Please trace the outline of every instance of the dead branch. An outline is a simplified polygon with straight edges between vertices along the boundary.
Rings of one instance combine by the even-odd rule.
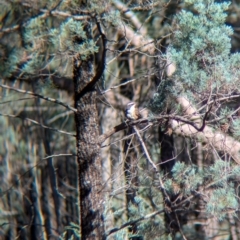
[[[240,163],[240,154],[239,156],[240,148],[240,143],[233,138],[220,131],[217,131],[212,128],[208,126],[204,126],[206,127],[201,131],[198,131],[194,126],[194,125],[181,121],[182,122],[175,120],[172,117],[171,123],[174,133],[186,137],[194,138],[201,142],[208,144],[213,147],[217,150],[219,151],[223,151],[230,155],[239,165]],[[178,101],[181,105],[186,114],[195,118],[199,116],[199,115],[194,114],[197,112],[195,108],[191,105],[187,99],[180,97],[182,98],[178,98]]]
[[[0,116],[3,116],[11,118],[18,118],[22,120],[30,122],[34,124],[43,128],[48,129],[52,131],[54,131],[68,135],[76,137],[75,136],[75,135],[71,133],[54,128],[50,127],[49,127],[38,122],[32,119],[28,118],[23,118],[23,117],[19,115],[15,115],[0,113]]]
[[[143,140],[138,130],[137,126],[133,126],[133,128],[137,135],[142,147],[147,158],[149,162],[152,166],[155,171],[158,172],[158,169],[154,162],[152,160],[150,156]],[[163,183],[161,187],[163,188]]]
[[[74,112],[78,111],[77,110],[69,105],[62,102],[56,99],[51,98],[47,97],[44,96],[30,91],[23,90],[16,88],[12,87],[2,84],[0,84],[0,88],[1,86],[2,88],[11,90],[21,93],[34,96],[45,100],[51,102],[56,103]]]
[[[114,228],[107,232],[106,235],[106,236],[110,236],[109,235],[122,229],[137,223],[141,221],[146,220],[155,216],[159,214],[164,213],[164,210],[160,210],[155,212],[154,212],[147,215],[134,220],[129,221],[125,223],[119,227]]]

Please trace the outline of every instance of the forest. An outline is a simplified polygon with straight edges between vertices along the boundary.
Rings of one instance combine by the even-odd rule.
[[[4,240],[18,239],[65,240],[183,240],[240,240],[240,49],[240,0],[206,0],[0,0],[0,198],[0,238]]]

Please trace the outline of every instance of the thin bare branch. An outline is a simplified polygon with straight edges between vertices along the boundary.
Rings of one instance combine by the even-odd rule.
[[[0,102],[0,105],[3,104],[11,103],[15,101],[23,101],[31,99],[36,99],[33,97],[27,97],[29,98],[24,98],[14,99],[6,101]]]
[[[110,236],[109,235],[118,231],[129,226],[134,225],[139,222],[145,220],[150,219],[148,218],[152,218],[157,215],[166,212],[163,210],[159,210],[157,211],[156,211],[152,213],[142,217],[138,218],[139,219],[129,221],[119,227],[114,228],[107,232],[106,235],[106,236]]]
[[[149,162],[152,166],[158,178],[160,185],[161,190],[164,197],[164,199],[169,205],[170,206],[171,206],[171,202],[170,198],[167,193],[165,188],[160,174],[158,169],[156,165],[151,158],[149,154],[145,144],[138,130],[137,126],[133,126],[133,128],[137,135],[142,147],[147,158]]]
[[[74,156],[75,158],[76,154],[54,154],[56,155],[51,155],[44,158],[41,158],[45,160],[46,159],[60,157],[73,156]]]
[[[24,118],[18,115],[14,115],[8,114],[0,113],[0,116],[3,116],[13,118],[18,118],[25,121],[28,121],[34,124],[43,128],[47,129],[61,133],[72,136],[76,137],[75,136],[75,135],[71,133],[57,129],[46,126],[32,119],[28,118]]]
[[[110,88],[106,90],[101,92],[101,96],[102,95],[106,93],[107,93],[107,92],[112,90],[123,86],[128,84],[137,80],[138,79],[132,79],[130,80],[125,82],[121,84],[111,87]]]
[[[158,169],[154,162],[153,162],[151,158],[144,142],[139,132],[137,127],[135,126],[133,126],[133,128],[135,131],[137,135],[142,147],[147,158],[149,162],[152,166],[155,171],[158,172]],[[161,185],[162,189],[163,188],[163,184],[162,184]],[[162,182],[161,180],[161,184]]]
[[[23,90],[16,88],[12,87],[2,84],[0,84],[0,88],[1,86],[2,88],[11,90],[21,93],[31,95],[45,100],[51,102],[56,103],[74,112],[77,112],[77,110],[69,105],[62,102],[56,99],[51,98],[47,97],[44,96],[36,93],[34,93],[30,91]]]

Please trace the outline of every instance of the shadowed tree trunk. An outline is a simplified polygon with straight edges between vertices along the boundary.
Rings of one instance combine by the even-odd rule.
[[[80,227],[81,239],[102,239],[104,235],[103,212],[103,205],[102,178],[100,152],[100,147],[98,144],[99,131],[98,116],[96,104],[96,91],[92,88],[82,94],[82,90],[92,79],[94,75],[94,58],[92,53],[83,59],[79,56],[74,58],[74,70],[73,74],[75,91],[75,107],[78,111],[75,113],[76,129],[77,134],[76,137],[77,151],[78,173],[80,214]],[[85,29],[88,40],[92,39],[92,31],[90,21],[86,24]]]

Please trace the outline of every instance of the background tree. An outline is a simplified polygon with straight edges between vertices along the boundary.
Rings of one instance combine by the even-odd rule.
[[[1,1],[0,59],[1,79],[1,129],[0,145],[1,167],[1,236],[6,239],[80,239],[101,239],[166,239],[170,237],[177,239],[208,239],[217,237],[239,239],[239,195],[238,191],[239,177],[239,92],[238,15],[239,5],[237,1],[229,3],[210,0],[158,1],[17,1]],[[124,110],[129,101],[136,101],[142,110],[143,118],[136,121],[126,121]]]

